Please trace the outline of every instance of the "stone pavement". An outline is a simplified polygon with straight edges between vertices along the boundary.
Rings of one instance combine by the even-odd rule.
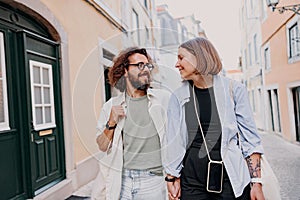
[[[277,135],[265,133],[261,133],[262,142],[265,152],[265,154],[272,168],[278,179],[281,189],[281,194],[282,200],[300,200],[300,145],[291,143],[286,141]],[[80,188],[70,197],[66,200],[89,200],[90,195],[93,182],[90,183]]]
[[[300,200],[300,145],[291,143],[286,141],[279,136],[273,134],[261,133],[263,147],[264,147],[266,157],[268,160],[279,182],[281,189],[281,194],[282,200]]]

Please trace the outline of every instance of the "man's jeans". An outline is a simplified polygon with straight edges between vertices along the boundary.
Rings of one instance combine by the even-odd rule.
[[[122,180],[122,185],[120,199],[123,200],[165,200],[167,196],[166,189],[166,184],[164,180],[164,178],[162,174],[157,175],[153,173],[148,170],[139,170],[123,169]]]

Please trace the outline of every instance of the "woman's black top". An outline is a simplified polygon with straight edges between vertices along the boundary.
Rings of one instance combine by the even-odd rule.
[[[205,191],[206,185],[208,164],[209,160],[207,154],[203,141],[203,139],[196,116],[194,105],[194,101],[192,89],[193,89],[191,85],[190,90],[190,101],[185,104],[185,118],[188,131],[188,141],[189,139],[187,150],[183,162],[183,168],[181,172],[181,184],[184,190],[185,187],[190,189],[202,187]],[[195,87],[196,103],[201,124],[202,128],[208,148],[209,153],[212,160],[222,160],[220,152],[221,146],[221,125],[219,117],[215,100],[214,91],[213,87],[205,89],[200,89]],[[228,176],[224,170],[224,178]]]
[[[213,87],[208,88],[204,89],[200,89],[195,87],[196,103],[201,124],[203,132],[205,136],[206,142],[208,146],[208,150],[220,151],[221,145],[221,125],[219,117],[215,100],[214,91]],[[188,148],[192,147],[197,148],[201,147],[201,151],[205,149],[205,155],[207,154],[203,143],[203,139],[196,116],[194,105],[194,101],[192,89],[193,89],[191,85],[190,90],[190,101],[186,103],[185,108],[185,115],[187,127],[189,135],[188,134],[189,141]],[[214,160],[221,160],[220,156],[216,157],[210,157]]]

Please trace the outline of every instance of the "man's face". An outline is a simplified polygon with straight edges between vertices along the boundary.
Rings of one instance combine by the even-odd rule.
[[[134,88],[141,90],[145,90],[149,87],[150,83],[150,70],[146,67],[145,66],[143,70],[140,70],[137,66],[131,65],[129,64],[134,64],[143,63],[145,64],[149,62],[146,56],[143,55],[138,53],[136,53],[128,57],[129,63],[127,74],[128,78],[129,81]]]

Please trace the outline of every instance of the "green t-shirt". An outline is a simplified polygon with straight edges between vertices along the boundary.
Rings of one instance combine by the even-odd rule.
[[[126,98],[127,108],[127,112],[123,132],[124,154],[124,168],[129,169],[146,169],[157,172],[162,171],[161,151],[161,147],[159,138],[158,133],[148,111],[148,99],[146,95],[142,97],[138,98],[133,98],[127,95]]]

